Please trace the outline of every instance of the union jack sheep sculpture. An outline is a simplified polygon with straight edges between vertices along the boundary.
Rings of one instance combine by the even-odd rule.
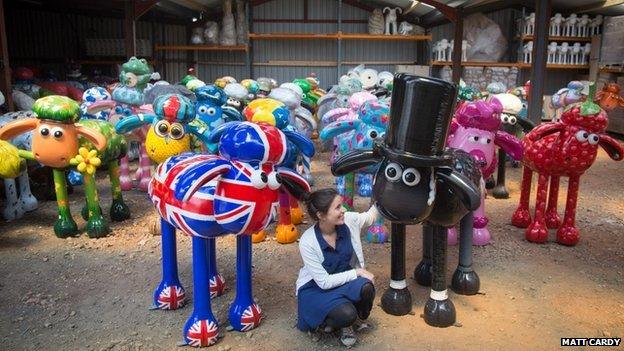
[[[160,215],[163,240],[163,279],[154,294],[154,304],[161,309],[175,309],[183,304],[185,295],[177,274],[175,235],[177,229],[192,237],[193,255],[194,309],[183,330],[184,341],[191,346],[210,346],[218,340],[218,323],[212,312],[210,302],[211,283],[223,280],[216,273],[215,238],[227,234],[237,234],[237,270],[236,297],[229,310],[229,319],[233,328],[239,331],[248,331],[258,326],[261,319],[261,310],[252,298],[251,273],[251,234],[264,229],[268,224],[277,202],[280,187],[297,197],[310,190],[306,180],[290,169],[279,166],[287,155],[287,143],[291,142],[304,151],[313,148],[313,144],[302,135],[295,132],[283,131],[267,124],[242,122],[230,124],[228,128],[220,128],[211,135],[211,141],[219,141],[219,156],[187,153],[169,158],[158,167],[149,187],[149,195]]]

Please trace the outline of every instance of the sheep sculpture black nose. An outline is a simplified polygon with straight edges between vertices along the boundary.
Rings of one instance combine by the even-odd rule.
[[[415,278],[418,283],[431,286],[431,295],[425,307],[425,321],[432,326],[447,327],[455,323],[455,308],[448,297],[446,279],[447,228],[461,221],[460,240],[460,263],[453,277],[453,288],[456,292],[469,295],[478,293],[480,279],[472,269],[472,211],[478,208],[480,201],[479,180],[481,175],[475,161],[467,154],[458,150],[445,148],[447,134],[453,112],[457,89],[455,85],[438,79],[397,73],[394,77],[390,120],[385,140],[376,142],[372,150],[355,150],[340,157],[332,167],[333,174],[337,176],[380,162],[373,186],[373,198],[381,214],[391,222],[391,284],[382,297],[382,308],[389,314],[404,315],[410,312],[412,299],[405,278],[405,225],[423,223],[423,259],[416,268]]]

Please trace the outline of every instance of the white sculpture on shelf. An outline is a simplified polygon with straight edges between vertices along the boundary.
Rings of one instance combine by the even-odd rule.
[[[248,27],[247,19],[245,11],[246,10],[245,5],[245,0],[237,0],[236,3],[237,8],[236,25],[237,41],[238,45],[248,45]]]
[[[204,34],[204,39],[206,44],[211,44],[215,45],[219,44],[219,27],[217,23],[213,21],[210,21],[206,22],[205,27],[203,34]]]
[[[236,37],[235,22],[234,17],[232,11],[232,0],[225,0],[223,6],[223,11],[224,15],[222,23],[222,28],[220,41],[221,45],[228,46],[232,46],[236,45]]]
[[[453,57],[452,56],[454,48],[454,40],[450,40],[446,55],[448,61],[452,61]]]
[[[603,20],[603,16],[599,14],[593,19],[591,21],[589,25],[590,29],[589,28],[590,35],[595,35],[600,34],[600,27],[602,24]]]
[[[405,36],[412,35],[416,34],[414,33],[415,27],[411,23],[404,21],[400,23],[398,31],[399,34]]]
[[[582,64],[581,62],[582,56],[581,54],[582,50],[581,43],[579,42],[575,42],[572,46],[570,50],[570,64],[577,65]]]
[[[561,36],[562,23],[564,19],[561,13],[556,13],[552,18],[551,16],[550,22],[549,35],[554,36]]]
[[[192,35],[190,40],[191,44],[198,45],[204,44],[203,29],[204,28],[198,27],[197,27],[193,29]]]
[[[576,34],[576,24],[578,20],[577,15],[573,13],[568,17],[565,19],[563,31],[563,36],[575,36]]]
[[[583,46],[582,58],[583,64],[588,64],[591,51],[591,43],[586,43],[584,47]]]
[[[395,35],[398,33],[397,28],[397,12],[402,15],[402,9],[398,7],[393,9],[389,7],[385,7],[382,12],[386,15],[385,20],[385,35],[389,35],[393,34]]]
[[[531,63],[532,61],[533,41],[528,41],[523,47],[523,62],[526,63]]]
[[[548,54],[547,59],[547,63],[552,64],[552,63],[556,63],[557,43],[555,42],[550,42],[547,49]]]
[[[585,37],[588,36],[588,27],[590,20],[588,15],[584,14],[578,19],[576,27],[576,35],[581,37]]]
[[[439,43],[439,53],[438,60],[441,61],[449,61],[447,54],[448,49],[450,45],[449,41],[446,39],[442,39]]]
[[[558,64],[566,64],[568,63],[568,59],[569,45],[567,42],[563,42],[557,49],[558,55]]]
[[[372,11],[372,12],[368,20],[368,33],[372,35],[380,35],[384,33],[384,19],[383,14],[381,9],[377,8]]]
[[[528,15],[530,16],[525,17],[525,21],[523,33],[525,35],[533,35],[534,33],[535,19],[535,13],[533,12]]]
[[[471,45],[469,44],[467,40],[462,40],[461,53],[461,61],[468,61],[467,58],[467,52],[469,48],[470,50]],[[454,40],[450,40],[447,56],[449,62],[452,60],[452,54],[454,50]]]

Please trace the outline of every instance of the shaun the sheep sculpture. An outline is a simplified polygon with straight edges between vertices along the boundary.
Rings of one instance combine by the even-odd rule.
[[[464,294],[475,294],[479,288],[479,280],[471,265],[472,217],[470,212],[479,207],[480,195],[478,182],[481,176],[478,165],[470,155],[460,150],[444,149],[457,91],[455,85],[438,79],[402,74],[397,74],[394,79],[390,120],[387,133],[383,142],[377,141],[372,150],[357,150],[341,156],[332,167],[333,175],[342,175],[359,168],[380,163],[373,185],[373,196],[379,211],[385,218],[391,221],[391,281],[381,300],[383,310],[394,315],[406,315],[411,309],[411,295],[408,289],[405,274],[405,225],[425,222],[423,258],[416,271],[416,280],[432,288],[424,313],[425,321],[432,326],[447,327],[455,323],[455,308],[447,293],[446,270],[447,237],[445,229],[461,221],[460,258],[459,265],[453,277],[452,289]]]

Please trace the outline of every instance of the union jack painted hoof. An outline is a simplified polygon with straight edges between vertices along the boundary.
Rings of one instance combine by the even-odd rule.
[[[159,309],[166,310],[174,310],[183,307],[186,303],[186,296],[184,288],[180,285],[169,285],[167,286],[162,283],[161,284],[154,294],[154,307]]]
[[[189,346],[196,347],[205,347],[213,345],[217,342],[219,335],[219,330],[217,321],[208,319],[204,320],[197,319],[197,317],[192,315],[186,323],[183,333],[185,343]]]
[[[235,330],[242,332],[246,332],[251,330],[259,326],[262,318],[262,313],[260,308],[257,304],[253,303],[245,308],[242,306],[235,304],[232,305],[229,312],[229,319],[232,326]]]
[[[211,298],[215,298],[222,295],[224,293],[225,289],[225,281],[223,277],[219,274],[218,274],[210,278],[210,296]]]

